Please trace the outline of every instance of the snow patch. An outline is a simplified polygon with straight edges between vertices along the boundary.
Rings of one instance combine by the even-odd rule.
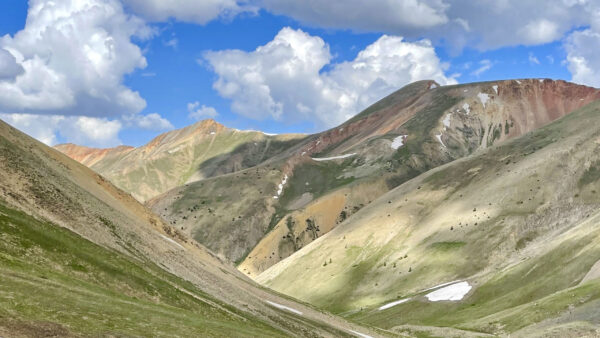
[[[172,154],[179,151],[183,146],[181,145],[177,147],[167,151],[170,154]]]
[[[445,127],[444,130],[445,130],[450,127],[450,119],[452,114],[450,113],[448,113],[444,118],[442,122]]]
[[[395,138],[394,138],[391,145],[392,149],[396,150],[404,145],[404,142],[407,136],[408,135],[401,135]]]
[[[521,84],[521,81],[517,80],[516,79],[517,84]]]
[[[350,330],[348,331],[362,338],[373,338],[373,337],[359,332],[352,330]]]
[[[492,87],[497,95],[498,95],[498,85],[496,85],[492,86]]]
[[[279,134],[273,133],[260,132],[263,134],[267,136],[276,136]]]
[[[461,280],[457,280],[453,281],[437,285],[426,289],[419,292],[423,292],[435,289],[441,288],[441,287],[456,283],[461,282]]]
[[[282,192],[283,192],[283,188],[287,182],[289,176],[285,175],[282,181],[278,186],[277,194],[274,196],[273,197],[274,199],[278,199]]]
[[[440,301],[458,301],[462,299],[473,287],[467,283],[469,282],[459,282],[439,289],[430,293],[425,296],[428,300],[433,302]]]
[[[270,304],[272,306],[276,307],[276,308],[289,311],[298,315],[303,315],[303,313],[302,312],[287,306],[283,305],[273,302],[267,300],[266,303]]]
[[[410,298],[407,298],[403,299],[386,304],[378,308],[379,311],[381,311],[392,307],[406,302],[410,300]]]
[[[210,132],[210,135],[214,135],[217,134],[213,131],[214,132]]]
[[[301,153],[301,156],[303,156],[307,153],[305,151]]]
[[[466,112],[467,115],[471,114],[470,113],[470,107],[468,103],[464,103],[462,107]]]
[[[352,153],[350,154],[346,154],[332,157],[322,158],[312,158],[313,160],[318,161],[327,161],[331,160],[342,159],[354,156],[356,155],[356,153]]]
[[[436,135],[435,135],[437,139],[444,148],[446,147],[441,138],[442,134],[438,134]]]
[[[186,250],[185,249],[185,248],[177,242],[170,238],[162,234],[159,234],[162,238],[171,243],[176,245],[182,249]]]
[[[544,79],[539,79],[539,82],[542,83],[544,82]]]
[[[489,95],[485,93],[481,93],[481,92],[477,95],[481,102],[485,110],[486,103],[489,101]]]

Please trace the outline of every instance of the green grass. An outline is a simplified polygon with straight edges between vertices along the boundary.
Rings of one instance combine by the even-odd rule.
[[[597,181],[600,179],[600,162],[596,161],[586,170],[580,179],[578,183],[579,188],[588,185]]]
[[[294,170],[294,175],[290,177],[279,200],[281,205],[285,207],[306,192],[311,193],[315,199],[340,187],[351,183],[355,180],[354,177],[341,177],[344,168],[352,164],[353,159],[349,158],[340,163],[335,163],[338,161],[328,161],[313,163],[304,163],[297,166]],[[305,184],[309,181],[309,185]]]
[[[117,252],[100,247],[63,228],[38,220],[0,204],[0,274],[2,278],[0,285],[0,324],[8,319],[24,323],[58,323],[75,333],[88,335],[185,336],[279,336],[283,334],[258,320],[212,298],[189,283],[164,271],[152,263],[135,260]],[[199,298],[193,297],[181,290],[186,290]]]

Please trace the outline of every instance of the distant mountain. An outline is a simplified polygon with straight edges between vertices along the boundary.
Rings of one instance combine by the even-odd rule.
[[[375,335],[373,331],[348,322],[260,287],[181,232],[165,223],[125,192],[115,187],[101,176],[57,151],[38,142],[0,121],[0,336],[7,337],[138,336],[237,336],[257,337],[268,336],[326,336],[333,337],[354,335],[358,332]],[[105,158],[120,150],[106,151]]]
[[[120,188],[131,193],[135,198],[142,202],[175,187],[198,180],[228,173],[257,165],[301,139],[303,135],[271,135],[256,131],[243,131],[227,128],[213,120],[204,120],[187,127],[162,134],[145,145],[138,148],[123,146],[106,149],[89,148],[72,144],[63,144],[55,146],[55,148],[106,177],[114,184]]]
[[[480,144],[486,146],[471,155],[435,168],[401,184],[373,201],[329,232],[260,274],[256,280],[266,286],[363,323],[390,330],[399,334],[433,336],[478,336],[486,334],[525,337],[557,337],[596,336],[600,326],[597,315],[600,303],[600,100],[587,104],[595,95],[593,90],[547,80],[537,85],[531,80],[516,84],[508,82],[498,83],[498,97],[485,89],[497,84],[482,84],[464,89],[488,93],[485,110],[477,109],[473,100],[469,115],[452,108],[438,115],[441,121],[429,135],[443,135],[438,149],[449,154],[464,141],[465,123],[479,114],[495,122],[489,114],[506,94],[539,92],[539,100],[529,96],[522,101],[531,109],[513,110],[507,117],[508,133],[502,129],[500,138],[515,135],[513,139],[500,143],[493,135],[496,122],[487,127]],[[560,93],[544,94],[544,88],[571,88],[568,94],[559,99]],[[560,118],[576,105],[579,100],[584,107]],[[539,125],[553,118],[559,119],[543,127]],[[518,85],[526,85],[528,90],[518,91]],[[448,125],[443,123],[452,111]],[[591,96],[576,96],[587,91]],[[462,91],[464,87],[449,89]]]
[[[240,270],[253,277],[329,231],[375,199],[404,182],[430,169],[474,153],[531,131],[600,98],[600,92],[596,89],[561,81],[530,79],[467,84],[454,86],[438,86],[434,81],[421,81],[407,86],[376,103],[344,124],[321,133],[309,136],[272,157],[268,162],[251,168],[181,186],[150,200],[148,205],[170,223],[224,257],[238,262]]]

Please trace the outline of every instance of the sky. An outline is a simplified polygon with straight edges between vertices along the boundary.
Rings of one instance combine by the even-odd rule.
[[[313,133],[336,126],[390,93],[416,80],[433,79],[442,85],[504,79],[529,78],[562,79],[600,88],[600,0],[547,0],[543,2],[536,0],[328,0],[13,0],[0,2],[0,118],[45,143],[51,145],[68,142],[94,147],[110,147],[122,144],[140,146],[161,133],[210,117],[231,128],[260,130],[271,133]]]

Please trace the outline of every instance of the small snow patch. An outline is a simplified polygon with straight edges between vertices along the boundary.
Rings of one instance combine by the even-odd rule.
[[[289,176],[285,175],[282,181],[278,186],[277,195],[273,196],[274,199],[278,199],[282,192],[283,192],[283,188],[286,183],[287,183],[288,177]]]
[[[171,243],[176,245],[182,249],[186,250],[185,249],[182,245],[181,245],[172,239],[162,234],[160,234],[161,237],[167,241]]]
[[[542,83],[544,82],[544,79],[539,79],[539,82]]]
[[[496,85],[492,86],[492,87],[497,95],[498,95],[498,85]]]
[[[294,313],[298,315],[303,315],[303,313],[302,312],[287,306],[283,305],[273,302],[267,300],[266,303],[267,303],[279,309],[286,310]]]
[[[170,154],[172,154],[179,151],[184,146],[179,146],[177,147],[167,151]]]
[[[372,338],[374,337],[358,332],[353,330],[349,330],[349,332],[350,332],[358,336],[358,337],[365,338]]]
[[[440,134],[436,134],[438,135],[435,135],[440,144],[445,148],[446,147],[441,138],[443,136]]]
[[[448,113],[444,118],[442,122],[445,127],[444,129],[446,130],[446,128],[450,127],[450,119],[452,114],[450,113]]]
[[[214,132],[210,132],[210,135],[214,135],[217,134],[213,131]]]
[[[468,92],[468,89],[464,89],[463,92]]]
[[[404,145],[405,138],[406,140],[407,135],[401,135],[393,139],[391,146],[391,147],[396,150]]]
[[[410,300],[410,298],[407,298],[403,299],[386,304],[378,308],[379,311],[381,311],[392,307],[406,302]]]
[[[342,159],[354,156],[356,155],[356,153],[352,153],[350,154],[346,154],[332,157],[322,158],[312,158],[313,160],[318,161],[327,161],[331,160]]]
[[[305,152],[303,152],[302,151],[301,156],[303,156],[307,153]]]
[[[486,103],[489,101],[489,95],[485,93],[478,93],[478,95],[477,95],[481,102],[485,110]]]
[[[471,114],[470,113],[470,107],[468,103],[464,103],[462,107],[463,107],[463,108],[466,112],[467,115]]]
[[[459,282],[439,289],[434,291],[430,293],[425,296],[428,300],[433,302],[440,301],[458,301],[462,299],[472,288],[467,282]]]
[[[521,81],[517,80],[516,79],[517,84],[521,84]]]
[[[260,132],[266,136],[275,136],[279,134],[273,133]]]

